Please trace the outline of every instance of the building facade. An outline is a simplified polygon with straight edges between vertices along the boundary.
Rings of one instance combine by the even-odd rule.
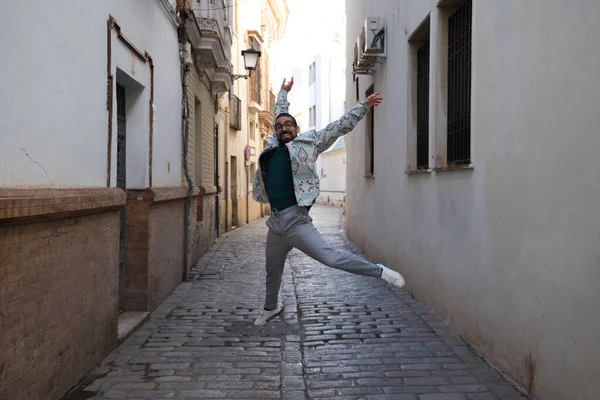
[[[346,105],[351,105],[373,92],[380,92],[385,100],[347,138],[348,155],[347,234],[374,259],[403,272],[410,291],[449,323],[487,359],[528,392],[542,400],[564,399],[585,400],[597,398],[597,374],[600,370],[600,319],[600,310],[598,237],[600,189],[596,175],[600,170],[596,107],[600,86],[595,67],[600,59],[599,44],[584,39],[598,36],[600,28],[594,23],[600,15],[600,3],[593,1],[566,2],[555,0],[516,1],[392,0],[385,1],[347,0],[347,51],[349,55],[346,85]]]
[[[82,4],[58,0],[51,4],[13,3],[0,14],[3,62],[0,71],[6,79],[0,99],[1,136],[0,161],[0,399],[58,399],[90,371],[155,308],[167,298],[219,233],[218,148],[228,122],[227,108],[221,106],[231,83],[231,39],[227,18],[219,16],[219,0],[203,7],[199,2],[167,0],[106,1]],[[22,24],[33,15],[44,15],[34,27]]]
[[[346,194],[346,154],[345,137],[339,137],[333,146],[321,154],[316,165],[320,180],[320,194],[316,201],[319,204],[344,207]]]
[[[275,67],[271,49],[284,34],[289,10],[285,0],[249,0],[232,3],[232,25],[233,37],[232,56],[233,74],[244,75],[248,77],[235,79],[230,91],[229,108],[229,129],[224,141],[225,153],[221,180],[224,190],[224,200],[222,204],[225,211],[226,230],[249,223],[262,217],[269,212],[269,207],[253,200],[251,194],[253,176],[257,169],[258,157],[266,144],[266,140],[273,131],[273,116],[275,101],[275,91],[279,91],[279,85],[274,88],[273,82]],[[240,52],[249,48],[261,51],[261,55],[257,69],[248,73]]]
[[[186,92],[183,128],[183,147],[184,159],[183,183],[192,194],[186,206],[188,257],[186,269],[192,268],[225,228],[222,207],[223,199],[221,179],[223,172],[220,168],[224,147],[222,143],[227,134],[228,113],[226,107],[228,103],[228,92],[232,85],[231,62],[231,52],[232,38],[229,2],[222,0],[188,0],[179,2],[179,11],[184,22],[185,29],[180,38],[184,60],[184,68]]]
[[[345,110],[345,75],[346,71],[345,40],[345,32],[333,31],[328,41],[324,43],[325,51],[311,57],[307,68],[308,90],[308,124],[310,129],[322,129],[331,122],[341,117]],[[341,138],[317,159],[316,166],[320,178],[320,194],[316,201],[321,204],[340,206],[344,205],[346,184],[345,149],[345,138]],[[343,15],[343,3],[339,1],[330,4],[330,8],[337,5],[338,9],[333,8],[334,15]],[[345,26],[345,17],[340,17],[340,26]]]

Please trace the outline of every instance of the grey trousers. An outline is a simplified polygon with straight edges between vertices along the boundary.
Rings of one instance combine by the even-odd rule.
[[[382,270],[379,266],[351,253],[332,249],[314,226],[306,208],[299,206],[293,206],[281,211],[273,211],[266,223],[268,230],[266,246],[266,297],[264,305],[264,309],[273,309],[277,307],[278,297],[285,260],[289,252],[295,247],[312,258],[327,266],[360,275],[375,277],[381,277]]]

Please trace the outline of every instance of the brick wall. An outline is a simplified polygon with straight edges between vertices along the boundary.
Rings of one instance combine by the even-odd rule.
[[[194,202],[192,208],[192,212],[190,216],[191,223],[190,224],[190,269],[194,267],[201,257],[213,244],[216,238],[215,217],[215,199],[214,194],[207,194],[202,190],[200,195],[194,198]],[[200,213],[198,207],[199,203],[203,205]],[[197,217],[201,214],[201,218]]]
[[[182,280],[183,272],[184,233],[183,228],[185,208],[185,199],[152,204],[149,221],[149,264],[148,268],[149,310],[153,310],[167,298]]]
[[[124,193],[108,193],[112,189],[106,189],[95,196],[83,191],[65,191],[40,195],[41,191],[21,193],[7,199],[5,189],[0,194],[0,209],[4,212],[0,218],[0,399],[46,400],[59,398],[82,378],[117,345],[117,334],[119,212],[113,208],[124,202]]]
[[[185,203],[188,192],[187,188],[183,187],[152,188],[128,191],[126,224],[127,228],[127,250],[125,268],[125,311],[152,311],[163,301],[167,298],[181,281],[183,276],[184,224]]]
[[[154,195],[150,189],[144,190],[129,190],[126,211],[126,239],[125,280],[124,311],[144,311],[148,310],[148,284],[149,240],[149,225],[148,223],[151,203],[154,201]]]

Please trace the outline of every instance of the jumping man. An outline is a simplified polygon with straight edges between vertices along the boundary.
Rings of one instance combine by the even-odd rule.
[[[319,131],[311,130],[299,134],[299,128],[295,119],[288,111],[287,95],[294,83],[293,78],[288,82],[284,79],[275,107],[275,135],[269,138],[268,144],[259,157],[259,165],[254,177],[253,190],[253,199],[259,202],[270,204],[272,212],[266,223],[268,230],[266,246],[266,297],[263,311],[255,322],[255,326],[260,326],[281,313],[284,307],[277,302],[285,260],[292,248],[296,248],[324,265],[356,274],[374,277],[383,279],[395,287],[402,288],[405,282],[401,274],[380,264],[374,264],[352,253],[336,250],[330,247],[313,224],[308,212],[319,195],[319,178],[315,170],[316,161],[319,155],[330,147],[341,136],[349,133],[371,108],[380,105],[383,100],[378,93],[374,93],[348,111],[338,120],[331,123]]]

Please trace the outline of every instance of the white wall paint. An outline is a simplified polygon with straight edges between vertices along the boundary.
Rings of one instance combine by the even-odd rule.
[[[529,380],[528,357],[537,365],[533,389],[539,399],[591,400],[597,397],[596,375],[600,368],[600,291],[600,252],[597,247],[600,239],[600,185],[597,177],[600,170],[597,106],[600,99],[600,84],[596,71],[600,58],[600,45],[591,39],[600,34],[596,21],[600,15],[600,3],[590,0],[574,2],[547,0],[487,2],[474,0],[472,133],[474,170],[405,176],[407,160],[407,39],[430,11],[435,21],[437,0],[390,0],[384,1],[348,0],[348,54],[353,54],[353,42],[366,16],[381,16],[387,28],[388,59],[374,78],[360,76],[361,95],[372,81],[386,100],[377,111],[375,147],[375,180],[364,178],[364,121],[348,137],[348,234],[376,260],[393,266],[405,274],[410,290],[438,313],[507,374],[525,386]],[[350,74],[346,79],[347,104],[354,103],[354,88]]]
[[[323,153],[320,158],[321,164],[321,169],[317,170],[321,179],[321,193],[326,195],[330,192],[341,193],[342,198],[344,196],[346,189],[346,150],[344,148]]]
[[[106,20],[112,14],[121,25],[123,34],[140,49],[150,53],[155,63],[155,98],[156,112],[154,136],[153,186],[179,185],[181,181],[180,82],[178,47],[175,27],[158,1],[132,0],[125,2],[115,0],[87,3],[59,0],[52,3],[13,2],[4,9],[0,17],[3,33],[0,37],[0,51],[5,62],[0,63],[0,73],[5,79],[0,104],[1,135],[0,158],[0,187],[85,187],[106,185],[107,156],[106,67]],[[143,120],[146,127],[128,138],[129,151],[135,156],[128,165],[130,187],[146,187],[148,180],[148,117]],[[148,107],[149,85],[149,67],[134,59],[113,34],[113,75],[119,67],[146,88],[141,95],[140,107]],[[112,186],[116,181],[116,117],[113,131]],[[32,15],[44,15],[34,24],[22,24]],[[167,172],[167,162],[172,168]]]

